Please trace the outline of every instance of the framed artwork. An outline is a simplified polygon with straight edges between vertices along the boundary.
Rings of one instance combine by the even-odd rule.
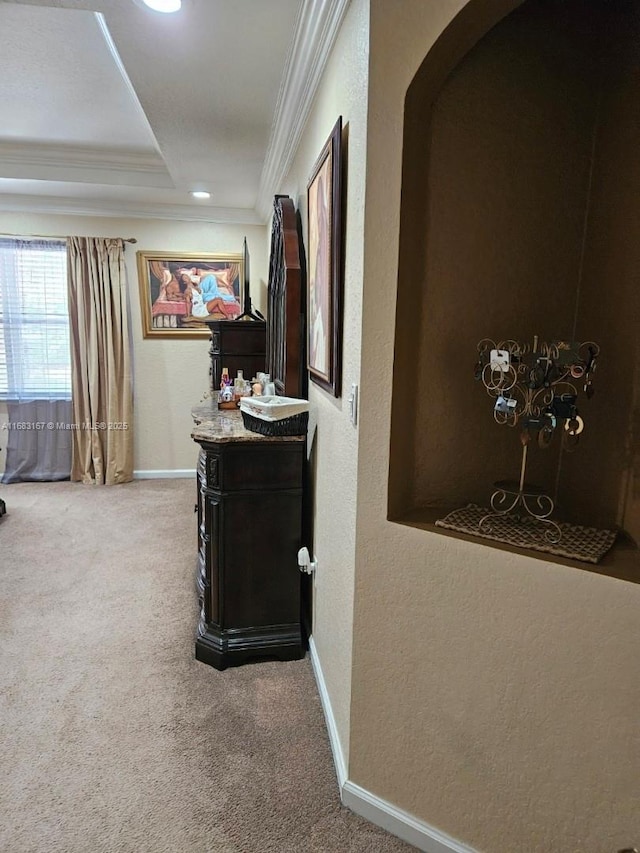
[[[201,254],[137,251],[137,262],[144,337],[209,337],[209,330],[204,321],[211,320],[235,320],[243,313],[242,305],[244,274],[243,254]]]
[[[341,390],[342,275],[342,249],[341,184],[342,154],[341,150],[342,120],[340,116],[315,165],[307,189],[308,295],[308,344],[307,353],[310,378],[334,396],[339,398]]]

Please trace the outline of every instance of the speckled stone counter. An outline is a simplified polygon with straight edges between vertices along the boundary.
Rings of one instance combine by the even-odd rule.
[[[269,437],[247,430],[244,426],[240,410],[219,410],[216,403],[212,401],[196,404],[192,411],[192,416],[195,423],[191,436],[196,442],[222,443],[239,442],[258,442],[262,443],[305,442],[305,435]]]

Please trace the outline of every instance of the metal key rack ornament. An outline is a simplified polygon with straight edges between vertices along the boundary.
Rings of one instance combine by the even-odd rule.
[[[576,407],[580,388],[589,400],[594,394],[592,380],[601,348],[593,342],[558,341],[542,342],[535,335],[532,345],[512,340],[494,341],[486,338],[479,342],[475,378],[483,383],[489,395],[495,399],[493,414],[497,423],[519,428],[522,447],[522,461],[519,481],[498,481],[490,500],[491,510],[479,520],[479,529],[490,534],[493,519],[509,516],[519,522],[525,517],[541,524],[545,541],[558,544],[562,537],[561,527],[549,517],[555,509],[555,502],[544,490],[525,483],[529,446],[535,443],[543,450],[550,447],[557,433],[561,433],[562,449],[568,452],[575,451],[584,428],[584,422]]]

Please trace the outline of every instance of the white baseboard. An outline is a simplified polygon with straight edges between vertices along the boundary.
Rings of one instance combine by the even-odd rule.
[[[195,478],[196,473],[196,469],[178,469],[160,470],[152,469],[150,470],[134,470],[133,475],[134,479],[158,479],[191,478]]]
[[[361,816],[426,853],[476,853],[475,850],[387,801],[380,798],[348,779],[342,789],[342,801],[345,806]]]
[[[366,819],[426,853],[477,853],[474,849],[453,838],[348,779],[346,764],[324,676],[313,637],[309,637],[310,657],[324,713],[343,805]]]
[[[340,791],[347,780],[347,772],[346,763],[330,699],[314,641],[312,635],[309,639],[309,647],[310,657],[324,713],[326,723],[336,771]]]

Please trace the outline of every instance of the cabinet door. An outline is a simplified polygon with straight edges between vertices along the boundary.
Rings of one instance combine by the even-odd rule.
[[[224,529],[223,582],[223,626],[240,629],[273,625],[295,624],[300,622],[300,573],[297,561],[297,552],[301,543],[301,496],[299,492],[281,491],[266,493],[226,494],[224,500],[222,525]]]

